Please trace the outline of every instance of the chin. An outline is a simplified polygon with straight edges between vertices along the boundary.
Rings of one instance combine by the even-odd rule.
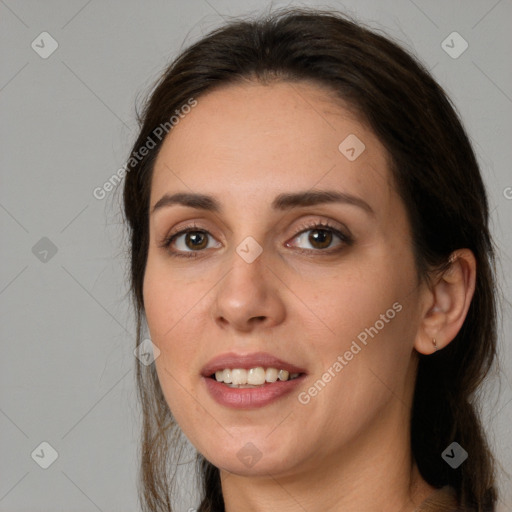
[[[222,470],[242,476],[265,476],[289,473],[293,468],[300,464],[300,457],[297,453],[298,442],[291,443],[294,436],[287,436],[286,440],[292,444],[288,445],[285,440],[276,438],[276,443],[264,438],[269,434],[263,434],[252,436],[247,435],[239,438],[230,438],[220,450],[221,444],[212,450],[199,450],[213,465]]]
[[[275,458],[274,456],[268,457],[263,456],[259,459],[255,458],[252,462],[248,460],[246,461],[240,460],[235,453],[231,456],[221,455],[208,460],[215,466],[221,470],[244,477],[261,477],[276,476],[288,473],[292,468],[289,464],[284,462],[280,457]]]

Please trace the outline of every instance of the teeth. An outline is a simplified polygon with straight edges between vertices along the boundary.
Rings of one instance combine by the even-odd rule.
[[[298,377],[300,373],[294,373],[290,374],[287,370],[272,368],[255,367],[248,370],[244,369],[229,369],[219,370],[215,372],[215,378],[217,382],[222,382],[229,385],[232,387],[247,387],[260,386],[266,383],[273,383],[278,380],[283,381],[291,380]]]
[[[243,369],[233,369],[232,372],[232,384],[235,385],[240,385],[247,384],[247,370]]]
[[[276,382],[278,378],[278,370],[274,368],[268,368],[266,371],[266,375],[265,380],[270,383]]]
[[[284,381],[288,380],[289,376],[289,372],[285,370],[280,370],[278,374],[278,379],[282,381]]]
[[[265,368],[260,367],[250,369],[247,373],[247,384],[254,385],[261,385],[265,383],[266,377],[266,373]]]

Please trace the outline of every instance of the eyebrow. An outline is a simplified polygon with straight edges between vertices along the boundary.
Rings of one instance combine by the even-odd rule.
[[[281,211],[327,203],[343,203],[359,207],[371,215],[375,215],[374,211],[369,204],[359,197],[346,193],[329,190],[310,190],[291,193],[283,193],[276,196],[271,205],[272,209]],[[180,205],[212,212],[217,213],[222,213],[222,206],[214,197],[207,195],[196,193],[176,193],[171,195],[166,194],[154,205],[151,214],[160,209],[174,205]]]

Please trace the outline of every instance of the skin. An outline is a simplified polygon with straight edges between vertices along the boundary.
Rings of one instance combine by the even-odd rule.
[[[226,511],[300,510],[315,511],[411,511],[435,490],[422,479],[411,456],[409,422],[418,352],[430,355],[434,336],[440,350],[453,339],[463,323],[474,290],[475,264],[470,250],[457,251],[451,269],[428,286],[417,277],[408,218],[389,171],[386,151],[375,135],[331,93],[315,84],[278,82],[270,85],[247,83],[225,86],[199,97],[197,106],[173,129],[164,142],[154,167],[149,211],[163,195],[178,192],[197,192],[214,196],[224,209],[218,214],[180,205],[162,207],[150,215],[150,242],[144,282],[144,305],[151,338],[162,352],[155,362],[164,396],[178,424],[195,447],[220,470]],[[207,393],[200,371],[215,356],[230,351],[245,354],[263,350],[306,369],[308,374],[300,389],[264,407],[240,411],[221,406]],[[397,302],[403,307],[307,405],[299,402],[298,393],[308,390],[366,328],[372,326]],[[374,213],[352,204],[331,203],[274,212],[269,205],[279,193],[312,190],[335,190],[362,198]],[[171,257],[171,251],[190,254],[196,246],[182,234],[168,249],[158,246],[169,234],[193,224],[209,233],[198,258]],[[354,238],[350,245],[333,235],[325,250],[311,238],[316,223],[326,221]],[[337,147],[350,134],[355,134],[367,147],[355,161],[349,161]],[[235,249],[249,235],[262,247],[262,252],[251,264],[242,259]],[[236,455],[249,442],[256,446],[262,458],[249,468]]]

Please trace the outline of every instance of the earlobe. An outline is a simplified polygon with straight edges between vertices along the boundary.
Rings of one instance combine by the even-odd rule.
[[[449,266],[441,275],[437,276],[434,283],[428,291],[429,297],[428,303],[422,315],[414,346],[417,351],[423,354],[430,354],[445,347],[454,339],[464,323],[474,293],[476,280],[476,260],[472,252],[468,249],[460,249],[452,253],[449,260]]]

